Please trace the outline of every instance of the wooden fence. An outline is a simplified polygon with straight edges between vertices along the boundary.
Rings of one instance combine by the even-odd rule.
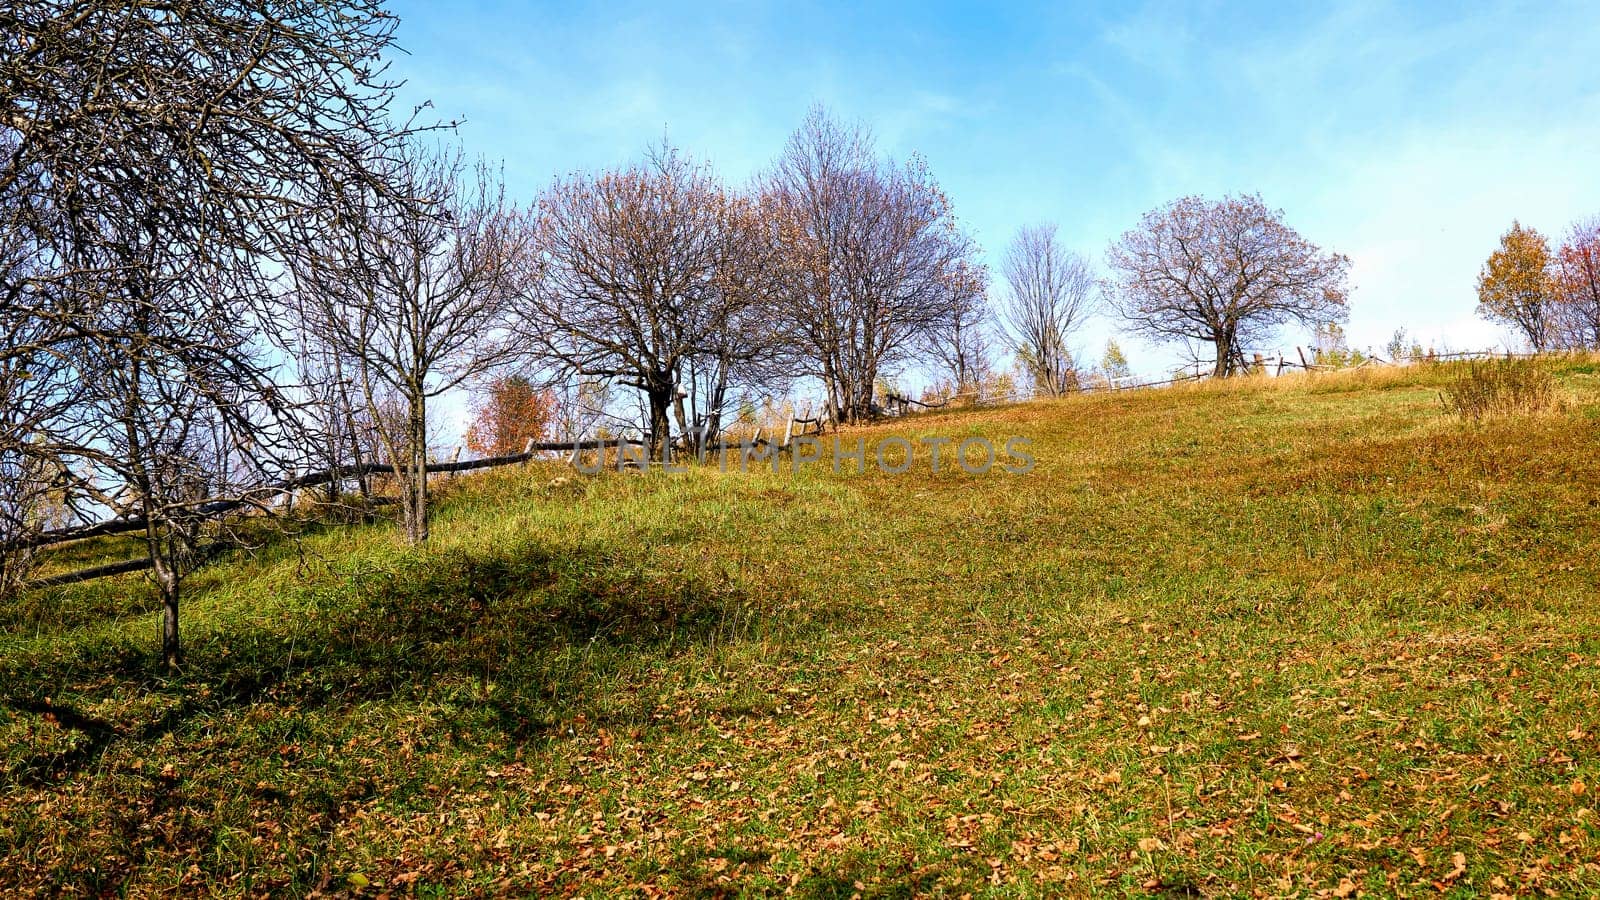
[[[382,464],[345,465],[247,489],[232,497],[202,501],[194,508],[201,518],[214,518],[244,507],[257,505],[264,499],[326,484],[374,474],[392,474],[392,467]],[[522,453],[472,460],[427,464],[427,475],[463,472],[527,462],[542,452],[564,451],[574,453],[586,450],[603,450],[630,442],[626,438],[571,442],[530,442]],[[1,548],[6,550],[36,548],[101,536],[127,533],[142,530],[147,526],[147,519],[141,515],[113,519],[86,525],[47,530],[8,542]]]
[[[195,513],[202,519],[216,519],[241,509],[259,507],[267,500],[309,488],[374,474],[392,474],[393,468],[382,463],[340,466],[251,488],[231,497],[205,500],[195,505]],[[567,452],[574,460],[578,453],[591,450],[600,452],[634,443],[626,438],[568,442],[529,442],[521,453],[472,460],[431,463],[426,466],[427,475],[450,474],[525,463],[545,452]],[[11,541],[0,547],[5,552],[54,546],[91,538],[131,533],[146,529],[149,520],[143,516],[129,516],[78,526],[46,530]],[[143,570],[153,566],[148,557],[117,562],[33,580],[25,585],[29,589],[57,586]],[[224,543],[217,543],[201,549],[200,556],[208,558],[232,548]],[[394,498],[376,498],[378,503],[392,503]]]
[[[394,471],[390,466],[377,464],[343,466],[290,478],[244,491],[233,497],[200,501],[195,510],[203,518],[217,518],[243,508],[258,506],[266,499],[333,482]],[[620,467],[622,448],[642,443],[631,438],[611,438],[569,442],[529,442],[521,453],[461,461],[458,448],[452,461],[428,464],[427,475],[450,474],[525,463],[544,452],[565,452],[573,464],[581,452],[617,449]],[[42,548],[95,537],[130,533],[146,529],[146,517],[130,516],[79,526],[47,530],[0,545],[0,551]],[[975,391],[957,393],[936,401],[922,401],[892,393],[886,398],[884,412],[891,416],[907,414],[914,407],[927,411],[943,408],[960,399],[971,398],[972,406],[1013,402],[1025,398],[1015,391],[985,396]],[[752,438],[733,447],[769,448],[780,452],[792,450],[795,437],[824,433],[831,421],[824,412],[815,416],[790,414],[780,442],[763,437],[759,427]],[[137,571],[152,567],[148,558],[128,560],[29,581],[28,589],[56,586]],[[1336,366],[1311,362],[1301,348],[1296,347],[1297,362],[1278,353],[1273,361],[1256,354],[1254,364],[1259,372],[1273,367],[1276,374],[1293,367],[1307,372],[1405,364],[1369,355],[1357,366]],[[1132,384],[1111,383],[1101,387],[1079,387],[1078,393],[1148,389],[1208,379],[1210,374],[1200,373]],[[1542,354],[1487,351],[1469,351],[1410,358],[1406,364],[1494,358],[1531,358]],[[223,543],[202,549],[201,556],[210,557],[232,548]],[[393,502],[392,498],[376,498],[379,503]],[[726,452],[730,445],[721,444],[721,452]]]

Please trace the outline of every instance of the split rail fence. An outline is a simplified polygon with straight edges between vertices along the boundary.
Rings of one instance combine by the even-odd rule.
[[[235,496],[204,501],[195,508],[198,519],[216,519],[241,510],[261,507],[272,498],[291,496],[297,491],[372,475],[394,474],[389,465],[373,464],[347,465],[297,476],[242,491]],[[463,461],[459,460],[459,448],[453,461],[427,464],[426,471],[429,476],[458,473],[525,463],[546,452],[566,452],[573,460],[581,452],[594,451],[602,453],[634,443],[626,438],[564,442],[529,442],[520,453]],[[125,516],[84,525],[45,530],[8,542],[3,549],[9,551],[44,548],[97,537],[127,534],[145,530],[150,522],[146,516]],[[152,566],[148,557],[117,562],[33,580],[26,585],[30,589],[56,586],[144,570]],[[200,550],[203,557],[213,556],[230,548],[224,544],[215,544]],[[379,502],[393,502],[391,498],[374,498]]]
[[[244,491],[235,496],[204,501],[196,508],[201,518],[215,519],[245,508],[259,507],[273,497],[292,496],[296,491],[371,475],[393,474],[392,466],[380,464],[342,466],[285,479]],[[528,463],[542,453],[567,452],[569,461],[576,464],[580,453],[595,451],[603,456],[608,449],[617,451],[619,469],[625,466],[624,449],[642,445],[642,439],[623,437],[565,442],[529,442],[521,453],[461,461],[459,447],[452,461],[427,464],[427,475],[451,474]],[[41,531],[12,541],[1,548],[8,551],[43,548],[96,537],[124,534],[145,530],[149,521],[143,516],[129,516],[83,525]],[[766,451],[792,451],[795,438],[824,432],[831,423],[826,414],[789,416],[780,441],[765,438],[758,427],[752,437],[735,445],[720,445],[723,452],[732,447],[760,448]],[[933,401],[922,401],[890,393],[882,411],[889,416],[905,415],[914,407],[925,411],[943,408],[963,399],[970,405],[993,405],[1026,399],[1017,391],[985,395],[970,390]],[[148,558],[126,560],[29,581],[28,589],[62,585],[133,572],[152,567]],[[1336,366],[1311,362],[1301,348],[1296,347],[1297,362],[1278,353],[1273,361],[1255,353],[1254,369],[1281,374],[1286,368],[1319,371],[1405,364],[1370,355],[1358,366]],[[1147,389],[1210,379],[1210,374],[1199,372],[1156,381],[1078,388],[1078,393]],[[1528,358],[1542,354],[1480,351],[1425,355],[1408,359],[1409,364],[1489,358]],[[216,543],[200,551],[203,557],[213,556],[232,548]]]

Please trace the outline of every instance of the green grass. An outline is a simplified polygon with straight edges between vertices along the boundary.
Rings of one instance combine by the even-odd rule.
[[[905,895],[1593,894],[1600,890],[1600,720],[1600,379],[1593,358],[1546,362],[1566,403],[1549,413],[1457,422],[1440,404],[1453,365],[1118,394],[916,417],[861,434],[1028,436],[1039,465],[1030,475],[930,473],[926,454],[907,475],[695,471],[683,476],[605,474],[551,489],[557,466],[508,470],[448,484],[429,550],[410,554],[386,525],[318,529],[197,573],[184,609],[188,663],[181,677],[159,673],[151,589],[135,576],[39,593],[0,611],[0,894],[476,893]]]

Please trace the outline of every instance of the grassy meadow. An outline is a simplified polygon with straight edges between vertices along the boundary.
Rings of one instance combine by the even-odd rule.
[[[443,481],[432,546],[413,554],[392,525],[319,525],[197,572],[183,611],[188,665],[179,677],[160,672],[154,591],[137,575],[43,591],[0,606],[0,895],[796,895],[1571,896],[1600,890],[1600,358],[1547,360],[1561,408],[1461,420],[1442,401],[1455,364],[1261,379],[918,415],[844,436],[1028,437],[1037,466],[1030,474],[931,472],[925,451],[906,474],[803,471],[574,476],[554,462]],[[107,540],[63,549],[57,570],[127,556],[126,546]]]

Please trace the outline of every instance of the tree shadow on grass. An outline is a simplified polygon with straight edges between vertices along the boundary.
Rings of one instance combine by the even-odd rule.
[[[792,892],[795,896],[815,900],[830,900],[857,897],[892,898],[906,898],[929,895],[937,889],[939,872],[928,869],[913,869],[906,864],[873,859],[869,852],[854,851],[842,854],[813,869],[794,885]],[[982,883],[981,875],[974,875],[971,880]]]
[[[717,897],[775,894],[779,892],[811,900],[832,900],[836,898],[904,898],[945,894],[952,885],[980,885],[992,870],[980,859],[951,859],[917,867],[894,853],[855,848],[817,856],[805,872],[790,879],[771,871],[772,850],[727,844],[692,847],[674,855],[664,866],[669,893],[679,892],[690,896]]]
[[[524,546],[476,556],[455,552],[426,555],[391,570],[356,575],[334,588],[306,592],[285,619],[267,626],[198,632],[187,644],[185,671],[174,677],[161,672],[155,647],[141,647],[124,638],[76,646],[49,658],[0,661],[0,713],[35,715],[77,734],[77,739],[4,760],[3,779],[47,784],[87,768],[117,740],[150,741],[182,728],[195,718],[264,702],[302,711],[374,701],[440,698],[471,709],[474,728],[488,726],[519,742],[542,735],[593,705],[594,689],[636,658],[738,639],[754,625],[753,606],[731,586],[650,571],[639,563],[595,552]],[[154,700],[162,712],[133,722],[100,719],[83,711],[104,700]]]

